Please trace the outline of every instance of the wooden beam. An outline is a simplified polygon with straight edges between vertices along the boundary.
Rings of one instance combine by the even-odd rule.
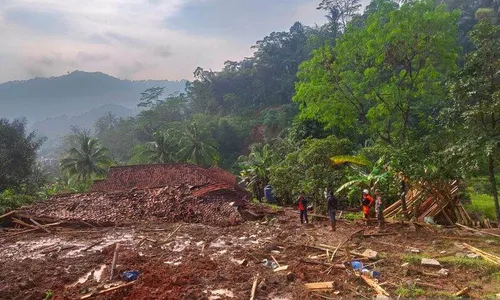
[[[378,293],[376,294],[386,295],[384,296],[390,297],[389,293],[386,291],[378,284],[372,279],[369,276],[362,274],[360,277],[371,287]]]
[[[459,223],[454,223],[458,226],[468,230],[481,233],[493,236],[498,237],[500,238],[500,235],[495,234],[488,232],[479,230],[463,225]]]
[[[16,213],[18,211],[14,210],[12,211],[11,211],[2,215],[0,215],[0,219],[2,219],[6,217],[10,216]]]
[[[115,249],[113,257],[111,269],[110,276],[110,280],[112,280],[114,275],[114,271],[116,266],[117,255],[119,247],[119,243],[116,243]]]
[[[258,273],[255,277],[252,287],[251,291],[251,295],[250,300],[254,300],[255,298],[256,290],[259,277],[259,275]]]
[[[331,282],[324,282],[306,283],[305,285],[306,289],[311,290],[329,290],[333,288],[333,281],[329,281]]]
[[[51,232],[39,223],[31,218],[30,217],[30,221],[34,223],[36,226],[50,234]]]

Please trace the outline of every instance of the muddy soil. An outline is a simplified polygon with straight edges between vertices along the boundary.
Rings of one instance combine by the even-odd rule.
[[[500,267],[488,264],[478,258],[461,257],[470,253],[461,246],[464,242],[491,253],[500,254],[500,240],[486,235],[481,236],[461,230],[418,226],[414,229],[401,223],[387,225],[387,235],[368,236],[377,232],[376,227],[366,226],[360,222],[338,221],[337,232],[331,232],[324,219],[319,219],[308,225],[300,225],[296,211],[287,210],[271,221],[248,221],[238,226],[224,227],[182,223],[145,224],[116,228],[53,228],[53,233],[32,232],[13,236],[8,233],[0,233],[0,299],[45,299],[48,292],[54,299],[76,299],[125,283],[120,276],[124,271],[138,270],[141,274],[133,284],[99,295],[94,295],[89,299],[249,299],[254,279],[258,278],[256,299],[331,299],[371,298],[377,293],[350,270],[329,269],[325,251],[315,248],[321,244],[335,246],[360,229],[366,229],[342,246],[332,262],[338,264],[355,259],[353,255],[347,255],[346,250],[360,252],[370,249],[378,252],[378,258],[372,261],[361,260],[366,266],[381,273],[379,284],[394,298],[447,298],[467,286],[471,287],[470,297],[483,298],[500,293]],[[307,291],[304,283],[334,281],[333,288],[325,291]],[[442,268],[423,267],[419,264],[422,257],[434,258],[441,262]],[[263,258],[273,262],[273,256],[281,266],[288,266],[287,270],[274,272],[272,268],[262,265]],[[120,243],[115,274],[110,281],[110,268],[116,243]],[[441,268],[447,269],[450,275],[441,277],[436,275]]]

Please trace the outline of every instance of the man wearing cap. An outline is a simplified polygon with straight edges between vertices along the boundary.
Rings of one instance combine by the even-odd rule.
[[[362,193],[362,202],[361,200],[362,208],[363,212],[365,220],[367,225],[370,213],[370,206],[373,204],[374,200],[369,194],[369,191],[366,189],[364,189]]]

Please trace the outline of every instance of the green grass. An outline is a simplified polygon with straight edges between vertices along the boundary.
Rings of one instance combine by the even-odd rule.
[[[500,272],[496,272],[492,274],[492,280],[495,282],[500,283]]]
[[[365,218],[362,212],[347,212],[342,215],[342,218],[345,219],[352,221]]]
[[[396,291],[396,294],[404,298],[412,297],[416,297],[421,296],[425,294],[425,292],[423,289],[414,287],[408,288],[400,286]]]
[[[259,202],[255,197],[254,199],[253,197],[252,202],[255,205],[259,205],[266,206],[270,208],[275,211],[280,211],[282,208],[278,205],[270,203],[264,202]]]
[[[424,258],[429,258],[429,256],[424,254],[406,254],[408,255],[403,255],[402,259],[403,261],[412,265],[420,265],[421,263],[421,259]]]
[[[471,204],[466,206],[466,209],[471,212],[477,213],[477,214],[485,216],[487,218],[494,220],[495,218],[495,209],[493,199],[493,197],[489,195],[485,194],[471,194]]]
[[[489,274],[496,274],[495,272],[500,271],[500,267],[488,261],[481,259],[473,259],[465,257],[448,256],[446,257],[439,258],[439,262],[446,264],[450,264],[455,266],[462,267],[469,269],[474,269],[478,270],[485,271]]]

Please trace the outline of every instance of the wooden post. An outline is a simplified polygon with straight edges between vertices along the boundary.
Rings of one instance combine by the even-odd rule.
[[[111,268],[110,277],[110,282],[113,279],[115,267],[116,267],[116,263],[117,255],[119,247],[119,243],[116,243],[113,259]]]

